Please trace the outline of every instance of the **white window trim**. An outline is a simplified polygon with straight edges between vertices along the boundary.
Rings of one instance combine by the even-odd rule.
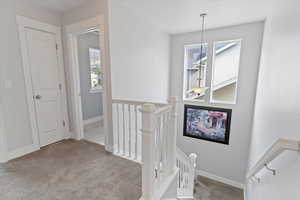
[[[105,90],[96,88],[92,88],[88,91],[93,94],[96,93],[103,93],[103,91]]]
[[[202,43],[202,45],[206,45],[208,49],[207,52],[208,59],[207,62],[207,67],[206,65],[204,72],[205,70],[204,79],[204,88],[206,88],[205,91],[204,98],[202,99],[197,100],[197,99],[186,98],[185,96],[186,88],[186,83],[185,76],[186,64],[185,60],[186,56],[186,48],[190,48],[194,47],[201,46],[201,43],[197,43],[189,44],[184,45],[184,51],[183,68],[183,85],[182,98],[184,102],[200,103],[204,103],[206,98],[205,97],[210,93],[206,91],[209,89],[206,85],[207,85],[207,71],[209,63],[209,53],[210,55],[209,49],[210,47],[208,42],[204,42],[206,43]]]
[[[242,38],[238,38],[238,39],[229,40],[225,40],[221,41],[222,40],[214,41],[213,44],[213,50],[212,61],[211,74],[210,87],[209,100],[210,98],[209,103],[214,104],[224,104],[233,105],[237,104],[238,91],[239,75],[241,63],[241,58],[243,46],[242,43],[243,43],[243,39]],[[215,44],[219,43],[222,42],[240,42],[241,47],[240,54],[238,70],[238,76],[236,77],[236,81],[235,96],[233,101],[226,101],[214,100],[213,97],[213,83],[215,64]]]

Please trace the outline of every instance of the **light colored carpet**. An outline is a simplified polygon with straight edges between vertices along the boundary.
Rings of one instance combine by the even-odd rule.
[[[138,200],[141,195],[141,167],[139,164],[117,157],[105,152],[104,147],[99,145],[84,141],[80,142],[69,140],[57,144],[51,145],[39,151],[12,161],[6,164],[0,164],[0,199],[3,200]]]
[[[79,141],[68,140],[52,145],[48,146],[39,151],[4,164],[0,164],[0,200],[138,200],[141,195],[141,166],[136,163],[110,154],[105,151],[103,146],[85,141]],[[195,188],[195,200],[243,200],[242,191],[238,189],[198,176]]]
[[[195,200],[242,200],[244,199],[242,190],[222,183],[206,178],[201,176],[197,176],[195,183]]]

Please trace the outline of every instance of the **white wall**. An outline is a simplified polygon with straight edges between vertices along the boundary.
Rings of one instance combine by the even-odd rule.
[[[299,76],[300,72],[300,58],[299,54],[300,50],[300,26],[299,21],[300,17],[299,6],[299,1],[295,0],[289,0],[285,1],[278,1],[278,3],[273,2],[273,11],[269,16],[266,23],[262,56],[262,60],[260,69],[255,111],[249,166],[253,166],[267,148],[280,137],[300,140],[299,124],[300,120],[300,94],[299,90],[300,82]],[[285,199],[290,200],[299,199],[300,193],[300,175],[299,171],[300,165],[300,156],[296,153],[289,153],[278,158],[270,165],[278,170],[278,175],[274,177],[269,175],[262,176],[262,183],[258,184],[254,182],[250,183],[248,188],[249,200],[267,200],[265,199],[280,200]]]
[[[197,103],[197,105],[223,107],[232,109],[232,118],[230,138],[230,142],[229,146],[186,137],[183,137],[183,101],[181,107],[180,124],[178,130],[178,146],[186,153],[195,153],[198,155],[197,164],[197,170],[220,177],[224,180],[239,186],[244,183],[244,178],[246,171],[251,129],[255,95],[260,54],[264,22],[258,22],[249,24],[209,30],[205,34],[205,40],[209,45],[209,55],[212,55],[213,51],[212,45],[214,40],[223,41],[237,39],[242,39],[241,60],[238,87],[237,105],[227,105],[203,103]],[[184,46],[187,44],[200,43],[200,32],[193,32],[189,33],[172,35],[171,50],[171,95],[178,95],[182,98],[183,80]],[[210,85],[212,56],[209,56],[207,79],[206,85]],[[209,95],[206,95],[206,102],[209,102]]]
[[[155,101],[162,102],[167,100],[168,94],[169,54],[169,35],[161,31],[153,24],[144,18],[142,14],[138,14],[126,7],[122,5],[122,1],[118,0],[112,0],[110,3],[110,44],[111,56],[112,78],[112,94],[113,98],[133,99],[149,101]]]
[[[1,95],[3,106],[3,111],[2,113],[4,121],[5,131],[4,133],[7,139],[9,153],[28,145],[32,144],[31,129],[29,119],[29,114],[27,106],[25,90],[25,85],[22,68],[20,46],[16,21],[16,15],[21,15],[39,20],[48,23],[56,25],[60,25],[60,17],[55,13],[51,13],[47,11],[28,4],[23,1],[11,0],[1,0],[0,13],[1,34],[0,41],[0,64],[1,70],[0,79],[1,83],[4,87],[1,88]]]

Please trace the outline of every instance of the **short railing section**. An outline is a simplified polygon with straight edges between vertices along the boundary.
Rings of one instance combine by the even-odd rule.
[[[195,164],[197,155],[191,154],[188,158],[182,151],[178,150],[176,145],[177,127],[178,105],[178,97],[171,97],[166,104],[150,102],[146,102],[114,99],[113,104],[114,154],[142,163],[142,195],[141,199],[146,200],[159,200],[163,198],[166,191],[174,190],[174,197],[180,196],[189,198],[193,196]]]
[[[142,200],[156,200],[161,199],[168,188],[169,184],[173,181],[169,181],[172,176],[175,178],[178,171],[176,167],[176,143],[177,115],[177,98],[171,98],[168,105],[163,106],[159,108],[152,104],[144,104],[141,109],[142,115],[142,164]]]
[[[147,102],[141,101],[118,99],[113,99],[113,125],[114,147],[114,154],[134,161],[141,162],[141,132],[140,134],[141,126],[141,118],[142,118],[140,110],[144,104],[148,103]],[[161,107],[166,104],[151,102],[150,103],[156,105],[157,107]]]
[[[177,155],[176,164],[179,170],[178,182],[178,186],[177,193],[179,198],[184,199],[193,199],[194,193],[195,172],[197,155],[193,153],[188,156],[178,148],[177,149]]]

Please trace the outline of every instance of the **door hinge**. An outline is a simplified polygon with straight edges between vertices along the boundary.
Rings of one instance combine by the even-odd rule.
[[[56,50],[58,50],[58,44],[56,44]]]
[[[62,123],[64,128],[66,125],[65,121],[64,122],[64,119]]]
[[[62,84],[59,84],[59,90],[62,90]]]

